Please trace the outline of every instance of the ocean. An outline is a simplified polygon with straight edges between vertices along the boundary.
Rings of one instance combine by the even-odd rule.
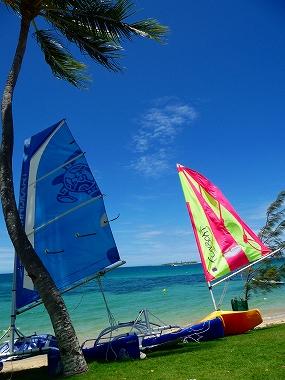
[[[121,322],[134,320],[141,309],[147,309],[161,320],[167,324],[176,324],[185,325],[197,322],[213,310],[212,301],[203,274],[201,264],[193,264],[185,266],[156,266],[122,267],[108,273],[102,280],[105,295],[109,306],[116,320]],[[102,295],[97,282],[94,280],[63,295],[80,341],[96,337],[101,330],[108,326],[108,319]],[[249,302],[250,308],[260,308],[265,320],[285,318],[285,285],[267,294],[253,294]],[[17,317],[17,326],[24,334],[39,333],[53,333],[52,327],[46,312],[42,305],[34,308],[22,314]],[[12,274],[0,274],[0,332],[4,331],[9,325],[11,294]],[[222,283],[213,289],[217,302],[223,296],[222,310],[231,310],[230,300],[234,297],[241,297],[243,284],[241,277],[238,275],[226,283],[226,289]]]

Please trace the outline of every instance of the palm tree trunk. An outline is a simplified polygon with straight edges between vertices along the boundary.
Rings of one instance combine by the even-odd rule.
[[[84,358],[77,338],[64,302],[51,277],[34,250],[25,233],[19,217],[14,191],[12,163],[14,136],[12,106],[13,94],[25,51],[26,45],[31,19],[23,16],[21,20],[21,28],[17,47],[14,58],[5,87],[2,100],[2,139],[0,149],[0,194],[5,221],[8,232],[17,254],[40,295],[45,306],[49,314],[59,345],[65,375],[70,375],[82,372],[87,371],[88,367]]]

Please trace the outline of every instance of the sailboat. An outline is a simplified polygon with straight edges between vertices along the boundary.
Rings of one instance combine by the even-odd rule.
[[[112,233],[104,204],[103,196],[92,174],[83,152],[73,137],[64,119],[56,124],[33,136],[25,141],[20,186],[19,212],[21,221],[25,231],[37,254],[49,272],[60,292],[64,293],[82,284],[99,277],[125,263],[120,258]],[[13,278],[11,316],[10,326],[1,339],[9,335],[11,339],[0,346],[0,363],[7,360],[14,360],[38,354],[43,354],[57,348],[56,338],[49,334],[34,335],[27,337],[16,327],[16,316],[42,303],[40,297],[19,258],[15,254]]]
[[[24,146],[24,157],[22,167],[20,186],[19,211],[21,221],[26,233],[36,252],[50,274],[60,292],[64,293],[93,279],[97,279],[105,303],[110,325],[101,332],[97,338],[86,341],[82,344],[83,353],[88,358],[98,359],[103,358],[110,360],[120,358],[121,352],[133,358],[139,358],[141,349],[163,344],[167,341],[191,339],[198,341],[223,336],[223,327],[218,319],[183,328],[177,325],[168,325],[159,320],[146,309],[141,310],[135,320],[121,323],[116,322],[107,304],[100,279],[106,273],[124,264],[120,257],[109,223],[114,219],[109,220],[106,213],[103,196],[88,165],[85,155],[75,140],[65,120],[61,121],[26,140]],[[27,337],[16,326],[16,317],[42,303],[40,297],[19,258],[15,254],[13,278],[11,315],[10,326],[0,340],[9,335],[10,339],[0,346],[0,371],[4,361],[17,360],[35,355],[48,354],[51,363],[59,363],[59,353],[55,337],[50,334],[35,334]],[[89,341],[94,341],[93,348],[88,346]]]
[[[205,320],[219,316],[223,317],[225,325],[225,335],[229,335],[237,333],[241,333],[253,328],[262,322],[262,318],[260,312],[256,309],[245,311],[219,311],[213,292],[213,288],[217,285],[255,264],[275,254],[279,250],[271,252],[269,248],[265,246],[254,232],[247,225],[240,217],[229,202],[218,188],[204,176],[198,172],[177,163],[177,168],[182,188],[200,256],[205,277],[211,296],[215,311],[203,319]]]

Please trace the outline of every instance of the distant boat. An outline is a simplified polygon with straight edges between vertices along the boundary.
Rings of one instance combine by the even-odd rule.
[[[252,277],[252,281],[262,283],[276,285],[284,285],[285,283],[284,281],[268,280],[260,280],[253,278]]]
[[[173,266],[171,267],[184,266],[193,265],[198,263],[198,261],[192,260],[191,261],[187,261],[175,262],[163,264],[165,266]]]

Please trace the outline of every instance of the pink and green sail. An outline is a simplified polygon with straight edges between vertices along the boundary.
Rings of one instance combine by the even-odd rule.
[[[218,188],[205,177],[199,173],[195,171],[178,164],[177,167],[188,210],[200,255],[206,279],[209,282],[226,275],[244,266],[261,258],[269,253],[270,249],[265,246],[258,237],[244,222]]]

